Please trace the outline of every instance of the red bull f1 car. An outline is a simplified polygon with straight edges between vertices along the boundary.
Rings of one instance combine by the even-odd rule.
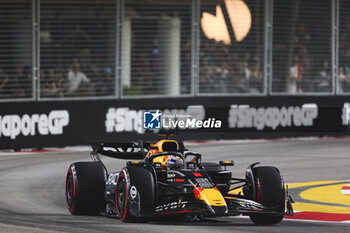
[[[92,162],[76,162],[69,166],[66,178],[66,203],[71,214],[78,215],[96,215],[100,214],[117,217],[124,222],[147,221],[160,217],[179,217],[198,218],[241,215],[248,215],[255,224],[274,224],[280,222],[285,215],[293,215],[292,200],[288,192],[288,187],[284,185],[283,179],[278,169],[270,166],[256,166],[260,163],[254,163],[247,168],[244,179],[233,178],[230,171],[225,168],[234,165],[233,161],[221,161],[217,163],[208,163],[202,162],[202,157],[199,153],[185,149],[182,142],[168,139],[156,142],[122,143],[99,143],[93,144],[91,154]],[[108,173],[105,166],[100,159],[99,155],[128,160],[125,167],[118,172]]]

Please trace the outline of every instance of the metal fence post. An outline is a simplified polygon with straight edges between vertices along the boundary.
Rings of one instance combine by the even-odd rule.
[[[200,34],[199,36],[200,28],[200,0],[192,0],[192,27],[191,48],[191,95],[196,96],[198,95],[199,89],[199,64],[200,42]]]
[[[332,94],[334,95],[339,94],[338,83],[338,79],[339,59],[339,9],[339,0],[332,0]]]
[[[123,0],[116,0],[116,50],[115,71],[115,93],[116,97],[120,99],[121,98],[123,97],[122,76],[122,48],[122,30],[123,26],[124,10],[125,1]]]
[[[272,72],[273,74],[272,67],[272,47],[273,33],[272,35],[273,29],[273,0],[268,0],[266,1],[265,2],[265,13],[264,34],[264,67],[263,71],[264,73],[264,94],[266,95],[270,95],[272,91]]]
[[[40,0],[32,0],[32,99],[35,100],[40,100]]]

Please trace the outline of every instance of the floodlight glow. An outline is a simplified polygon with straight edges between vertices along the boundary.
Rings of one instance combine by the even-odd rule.
[[[208,39],[213,39],[218,42],[222,41],[227,45],[231,44],[231,40],[229,34],[225,21],[223,13],[221,8],[218,4],[216,7],[216,16],[206,12],[203,12],[201,20],[201,24],[203,32]]]
[[[244,1],[240,0],[225,0],[225,4],[235,37],[236,41],[239,42],[245,38],[249,32],[251,28],[252,20],[252,16],[248,6]],[[231,44],[231,39],[229,33],[222,10],[220,5],[216,5],[216,15],[213,15],[207,12],[203,12],[201,20],[201,24],[202,30],[205,36],[209,39],[213,39],[217,42],[223,41],[227,45]]]

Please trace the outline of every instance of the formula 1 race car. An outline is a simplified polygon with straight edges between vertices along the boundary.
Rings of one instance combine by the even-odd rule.
[[[255,224],[274,224],[280,222],[285,215],[293,215],[292,200],[288,192],[288,187],[284,185],[283,179],[278,169],[270,166],[255,166],[260,163],[251,164],[246,170],[245,179],[231,178],[231,172],[225,168],[234,165],[233,161],[221,161],[217,163],[203,163],[201,154],[185,149],[182,142],[167,139],[156,142],[120,143],[97,143],[92,145],[91,157],[94,162],[77,162],[70,165],[66,177],[66,198],[67,206],[71,214],[78,215],[96,215],[101,214],[118,217],[124,222],[147,221],[161,216],[166,217],[183,217],[199,219],[209,217],[240,215],[248,215]],[[118,172],[108,173],[105,165],[101,162],[99,154],[117,159],[135,160],[126,162],[126,166]],[[242,191],[235,192],[238,188]]]

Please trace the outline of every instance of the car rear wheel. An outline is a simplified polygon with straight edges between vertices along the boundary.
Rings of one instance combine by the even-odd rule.
[[[66,201],[67,207],[71,214],[76,215],[98,215],[100,211],[104,209],[105,205],[104,192],[107,174],[106,170],[102,164],[98,162],[78,162],[70,165],[67,172],[66,181],[65,191]]]
[[[122,169],[118,178],[116,188],[116,209],[118,214],[121,221],[126,222],[148,222],[148,218],[145,218],[144,216],[154,211],[154,205],[156,193],[155,184],[155,180],[154,176],[152,172],[148,167],[138,166],[129,166],[126,168]]]
[[[263,214],[256,214],[250,215],[250,219],[256,224],[274,224],[278,223],[282,221],[285,206],[284,185],[283,181],[279,172],[277,168],[273,167],[257,167],[253,169],[253,173],[255,184],[256,190],[255,201],[267,206],[275,207],[277,211],[280,211],[281,215]]]
[[[118,179],[116,187],[116,208],[120,219],[124,222],[128,222],[135,221],[136,218],[130,214],[128,206],[128,186],[124,172],[121,172]]]

